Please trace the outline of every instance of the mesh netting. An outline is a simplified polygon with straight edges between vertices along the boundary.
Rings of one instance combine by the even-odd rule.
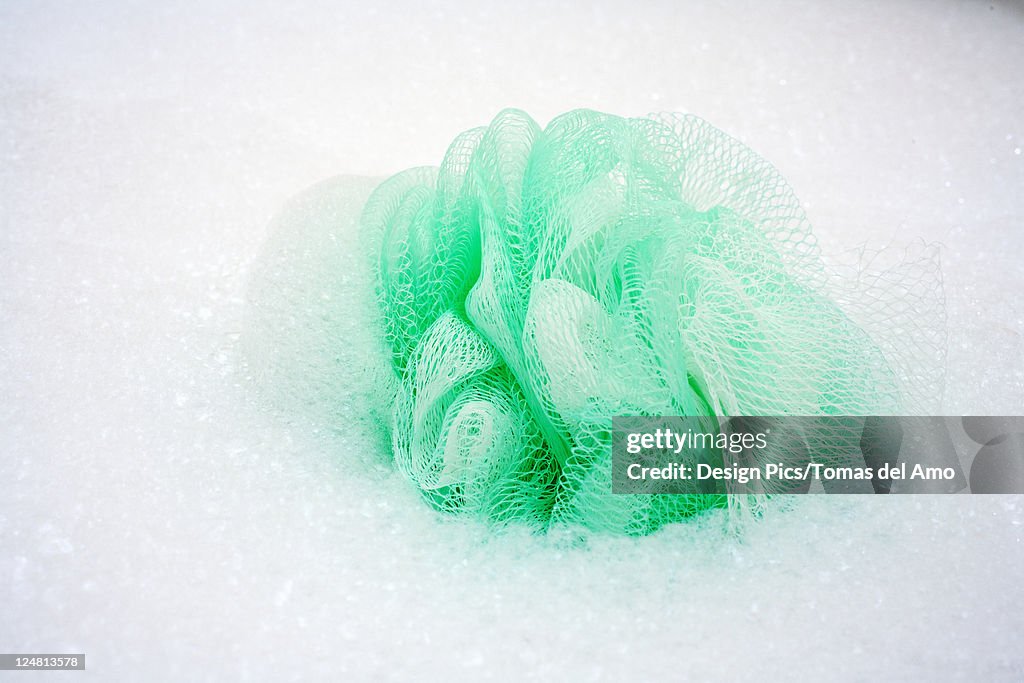
[[[542,130],[522,111],[502,112],[488,127],[471,130],[456,138],[439,169],[412,169],[383,182],[365,206],[361,227],[378,242],[380,320],[400,387],[394,400],[393,444],[397,464],[434,506],[503,523],[517,521],[540,527],[563,524],[628,533],[645,533],[729,501],[719,494],[631,496],[611,494],[611,416],[616,415],[836,415],[903,414],[925,410],[923,399],[938,396],[942,340],[933,323],[921,324],[915,308],[934,319],[942,313],[935,254],[926,250],[882,274],[870,275],[855,265],[845,279],[825,266],[800,204],[777,171],[741,144],[694,116],[662,115],[632,120],[585,110],[559,116]]]

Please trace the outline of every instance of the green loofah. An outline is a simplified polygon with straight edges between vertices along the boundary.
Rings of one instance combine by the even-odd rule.
[[[393,445],[397,464],[437,509],[480,516],[497,523],[564,524],[642,534],[728,502],[721,494],[632,496],[611,494],[610,418],[614,415],[828,415],[899,414],[913,401],[898,343],[881,343],[870,334],[891,324],[891,308],[852,320],[865,301],[839,288],[824,264],[800,204],[776,170],[738,142],[694,116],[671,115],[632,119],[579,110],[557,117],[543,131],[523,112],[507,109],[487,127],[470,130],[456,138],[439,169],[412,168],[378,187],[363,210],[362,230],[378,243],[380,321],[399,386],[394,401]],[[936,287],[903,295],[924,302]]]

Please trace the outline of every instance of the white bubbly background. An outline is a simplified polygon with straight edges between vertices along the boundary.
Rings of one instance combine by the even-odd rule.
[[[37,2],[0,3],[0,652],[86,652],[86,674],[20,674],[26,680],[554,679],[1019,679],[1024,675],[1023,498],[1001,497],[802,498],[733,538],[724,535],[719,514],[642,539],[504,536],[432,513],[388,466],[387,445],[358,427],[368,336],[359,329],[354,285],[308,292],[351,324],[331,374],[317,373],[344,422],[316,421],[317,406],[283,415],[254,400],[239,348],[247,337],[246,284],[260,263],[272,216],[309,185],[339,174],[380,177],[414,165],[438,164],[450,139],[510,105],[544,122],[569,108],[588,107],[625,115],[677,109],[698,114],[771,160],[794,186],[826,250],[920,238],[942,242],[950,327],[947,414],[1019,414],[1024,406],[1024,7],[1020,2],[694,3],[684,10],[669,2],[303,3]],[[332,185],[333,244],[340,255],[352,251],[352,219],[372,182],[354,179]],[[277,274],[296,291],[317,278],[313,267]],[[303,324],[302,300],[281,327]]]

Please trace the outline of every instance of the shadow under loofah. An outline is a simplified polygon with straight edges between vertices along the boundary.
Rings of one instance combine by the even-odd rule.
[[[877,415],[916,413],[941,379],[941,362],[914,371],[926,349],[942,354],[932,323],[909,325],[915,306],[941,313],[941,291],[933,252],[865,283],[889,282],[886,296],[913,272],[915,288],[900,292],[893,302],[827,270],[800,204],[779,172],[744,146],[698,118],[674,114],[628,119],[585,110],[559,116],[542,130],[525,113],[507,109],[488,126],[465,132],[452,143],[439,169],[416,168],[393,177],[377,187],[362,213],[361,232],[374,251],[382,332],[397,382],[392,439],[396,462],[434,507],[503,523],[517,521],[543,528],[556,524],[640,535],[731,501],[724,493],[640,496],[612,495],[610,424],[613,415]],[[882,337],[900,334],[898,344]]]

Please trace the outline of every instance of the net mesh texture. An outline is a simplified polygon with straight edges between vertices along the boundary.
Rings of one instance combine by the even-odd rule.
[[[943,347],[942,296],[936,249],[925,244],[886,269],[872,268],[877,255],[861,251],[859,261],[843,268],[827,267],[801,205],[777,170],[737,141],[695,116],[670,114],[629,119],[581,109],[557,117],[543,130],[522,111],[505,110],[488,126],[463,132],[450,146],[440,168],[413,168],[380,184],[364,207],[360,228],[374,246],[381,331],[398,385],[393,400],[392,441],[396,463],[429,503],[440,510],[476,516],[496,524],[521,523],[542,529],[557,525],[642,535],[710,508],[728,507],[736,497],[721,494],[617,495],[611,493],[611,417],[615,415],[894,415],[927,412],[941,391]]]

